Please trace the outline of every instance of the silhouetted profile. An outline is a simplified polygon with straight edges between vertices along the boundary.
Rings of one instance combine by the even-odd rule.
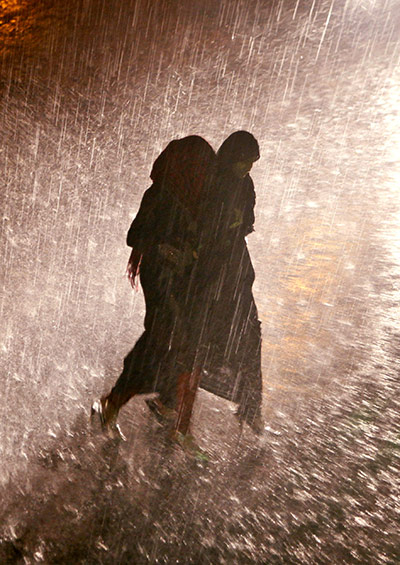
[[[237,415],[240,421],[248,423],[256,433],[261,430],[261,331],[252,291],[255,276],[245,238],[253,231],[255,192],[249,173],[253,164],[259,157],[258,143],[249,132],[239,131],[228,137],[216,154],[205,140],[195,135],[171,142],[156,160],[151,173],[153,184],[144,194],[140,208],[128,232],[127,241],[132,250],[128,266],[129,277],[133,286],[139,273],[146,302],[145,331],[125,359],[123,371],[109,394],[93,405],[92,413],[98,413],[105,428],[119,431],[116,420],[120,408],[135,394],[158,392],[157,398],[146,402],[156,414],[171,421],[174,438],[185,447],[197,449],[189,433],[190,419],[198,386],[238,404]]]
[[[261,431],[262,378],[261,373],[261,329],[252,289],[255,276],[245,237],[253,231],[255,196],[254,186],[249,174],[253,164],[259,157],[259,147],[255,138],[247,131],[236,131],[224,141],[217,153],[217,169],[214,179],[209,188],[208,197],[203,210],[201,253],[198,265],[199,277],[203,279],[208,303],[205,326],[207,352],[204,362],[205,372],[202,377],[201,387],[238,404],[237,416],[241,422],[245,421],[257,432]]]
[[[151,174],[153,185],[145,192],[138,212],[130,227],[127,237],[127,245],[133,248],[128,267],[129,275],[133,285],[139,272],[145,298],[146,310],[144,325],[145,331],[125,359],[123,371],[110,393],[93,405],[92,413],[98,411],[104,427],[115,429],[117,416],[120,409],[133,395],[158,391],[160,400],[148,404],[163,415],[174,420],[174,429],[184,436],[188,433],[191,412],[200,373],[192,370],[196,347],[192,332],[193,274],[194,266],[197,260],[198,222],[208,178],[215,161],[215,153],[205,140],[197,136],[190,136],[179,140],[172,141],[155,161]]]

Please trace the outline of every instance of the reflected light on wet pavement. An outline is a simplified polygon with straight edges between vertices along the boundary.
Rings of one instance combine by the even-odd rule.
[[[247,2],[199,0],[177,3],[126,0],[0,1],[0,90],[1,249],[2,253],[0,363],[2,374],[0,440],[1,475],[0,563],[18,563],[353,564],[394,564],[400,561],[400,421],[398,392],[400,364],[400,66],[400,3],[394,0],[345,0]],[[170,139],[196,132],[216,147],[236,129],[249,129],[261,143],[261,158],[250,171],[257,191],[256,231],[247,238],[256,271],[254,291],[262,323],[265,432],[261,438],[238,428],[232,404],[200,390],[192,427],[201,447],[211,455],[209,463],[195,461],[171,446],[141,398],[133,399],[121,413],[120,424],[129,441],[120,444],[92,431],[87,421],[90,402],[108,389],[118,376],[124,356],[143,330],[143,293],[132,293],[124,275],[128,254],[124,236],[148,183],[153,160]]]

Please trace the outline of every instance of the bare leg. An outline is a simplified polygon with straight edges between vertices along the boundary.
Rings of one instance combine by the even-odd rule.
[[[199,368],[195,368],[192,372],[184,372],[178,377],[177,390],[177,418],[175,424],[174,430],[185,435],[189,432],[190,424],[196,394],[199,386],[201,373]]]
[[[123,370],[114,386],[108,395],[102,397],[100,401],[102,409],[104,426],[114,423],[117,418],[119,410],[134,396],[144,390],[146,385],[146,372],[143,368],[144,360],[146,355],[148,343],[148,333],[144,332],[133,348],[124,359],[124,363]]]

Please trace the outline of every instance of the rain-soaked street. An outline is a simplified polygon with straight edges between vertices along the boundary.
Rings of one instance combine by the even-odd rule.
[[[394,564],[400,562],[400,108],[400,0],[0,0],[1,274],[0,563],[205,564]],[[171,139],[194,133],[205,137],[216,149],[233,130],[250,130],[260,142],[261,157],[252,170],[257,196],[255,232],[247,238],[256,271],[254,291],[262,324],[265,433],[257,439],[249,428],[240,433],[232,404],[200,390],[195,407],[194,432],[199,443],[211,456],[208,464],[199,463],[170,445],[141,397],[133,399],[121,412],[120,423],[128,442],[116,443],[89,429],[89,404],[110,388],[121,370],[122,360],[142,331],[144,309],[143,292],[133,293],[124,275],[129,250],[125,243],[126,232],[148,185],[152,162]]]

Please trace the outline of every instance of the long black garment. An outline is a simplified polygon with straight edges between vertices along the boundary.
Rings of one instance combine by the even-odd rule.
[[[195,257],[193,253],[196,239],[196,223],[189,212],[166,186],[155,183],[144,194],[140,208],[130,227],[127,237],[127,244],[142,253],[140,269],[140,278],[145,297],[146,311],[144,326],[144,332],[124,360],[124,368],[113,390],[113,394],[123,398],[128,398],[135,394],[155,392],[161,393],[164,403],[173,405],[175,401],[176,376],[188,350],[188,329],[190,325],[191,279]],[[161,253],[158,247],[163,244],[168,244],[179,250],[177,262],[173,262]]]
[[[139,211],[128,232],[127,243],[133,250],[130,260],[129,274],[132,281],[137,273],[138,259],[141,255],[140,276],[146,302],[145,331],[125,359],[123,371],[108,397],[109,401],[119,408],[135,394],[154,392],[159,392],[161,401],[175,408],[179,375],[188,372],[193,365],[197,347],[197,340],[193,338],[195,293],[193,289],[193,276],[197,255],[197,222],[204,191],[215,162],[215,153],[209,144],[200,136],[189,136],[184,138],[171,141],[154,162],[150,176],[153,181],[152,187],[144,194]]]
[[[135,394],[158,392],[163,402],[173,408],[176,397],[176,378],[179,373],[200,365],[202,369],[201,388],[239,404],[238,415],[251,425],[260,415],[262,386],[261,375],[261,332],[252,287],[255,277],[245,238],[253,230],[255,194],[251,178],[238,179],[228,171],[216,177],[204,202],[200,218],[195,222],[187,210],[171,192],[156,183],[145,193],[139,210],[128,232],[127,241],[128,245],[143,252],[140,275],[146,303],[145,330],[124,360],[124,368],[113,390],[114,395],[128,398]],[[159,253],[158,246],[165,243],[182,250],[179,263],[175,265]]]
[[[261,339],[260,324],[252,292],[254,273],[245,238],[253,229],[255,196],[253,184],[249,176],[239,179],[226,168],[209,178],[204,187],[197,211],[189,210],[186,197],[182,199],[182,192],[168,188],[169,184],[161,174],[144,196],[139,211],[128,232],[127,243],[142,254],[140,274],[146,305],[145,330],[124,361],[124,368],[111,394],[121,405],[134,394],[159,392],[163,403],[175,406],[177,377],[182,372],[202,368],[201,387],[238,404],[238,416],[251,424],[259,418],[261,403]],[[171,262],[159,249],[165,243],[179,250],[178,262]],[[203,175],[196,173],[188,186],[195,189]],[[213,158],[211,147],[205,154],[210,164]],[[178,178],[173,187],[181,186]]]
[[[205,369],[200,386],[209,391],[239,404],[238,413],[239,417],[251,424],[260,417],[262,390],[261,363],[261,330],[252,290],[255,275],[248,250],[245,237],[253,231],[255,196],[254,185],[249,175],[239,179],[229,170],[219,172],[209,191],[209,195],[204,207],[199,261],[197,266],[198,272],[198,280],[203,282],[203,300],[199,300],[204,316],[199,315],[204,327],[202,340],[205,350],[203,365]]]

